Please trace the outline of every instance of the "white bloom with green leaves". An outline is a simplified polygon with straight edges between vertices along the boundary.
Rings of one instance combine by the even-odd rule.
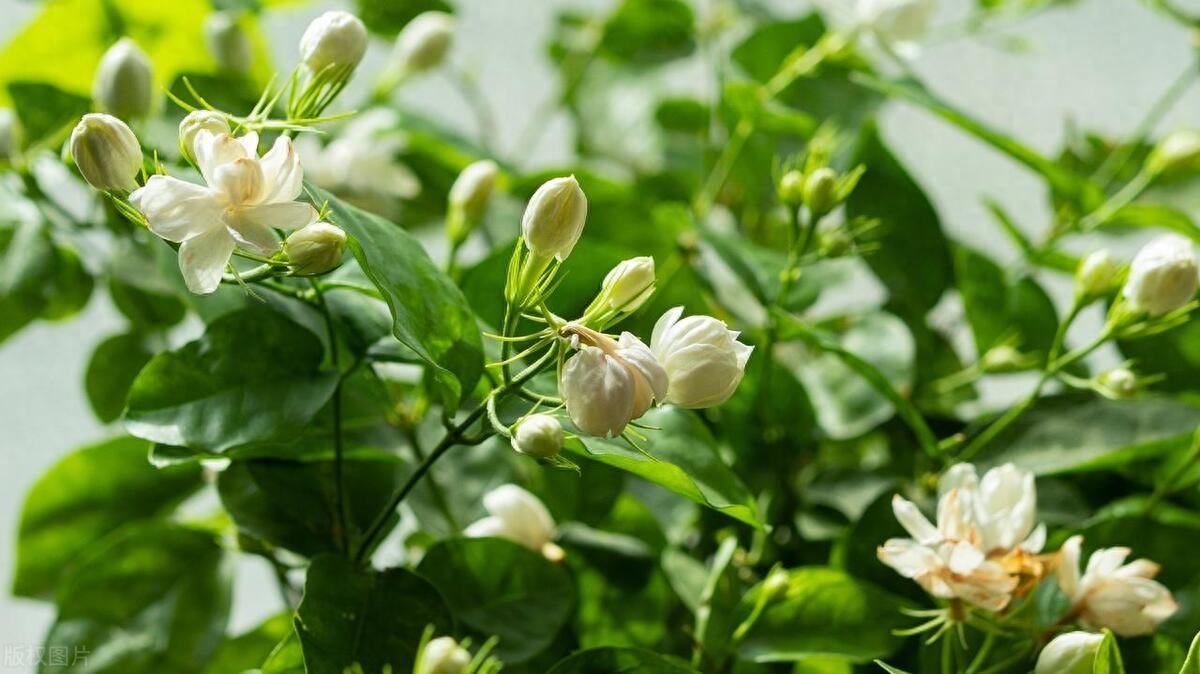
[[[516,485],[504,484],[486,493],[483,498],[483,507],[490,515],[469,525],[463,533],[468,537],[492,537],[506,539],[540,553],[553,560],[562,559],[562,550],[553,542],[558,534],[557,527],[547,508],[536,496]]]
[[[1086,626],[1111,629],[1117,635],[1130,637],[1150,634],[1163,622],[1178,610],[1178,605],[1168,589],[1154,579],[1161,567],[1147,558],[1124,563],[1132,551],[1127,547],[1116,547],[1099,549],[1092,553],[1082,574],[1080,568],[1083,537],[1077,535],[1068,539],[1061,549],[1057,573],[1059,585],[1070,601],[1072,609]]]
[[[668,386],[667,373],[644,343],[631,333],[625,332],[616,340],[577,324],[571,324],[564,329],[578,350],[563,366],[560,381],[560,392],[565,402],[569,416],[576,427],[585,434],[598,437],[615,437],[620,435],[628,424],[644,415],[655,401],[664,401]]]
[[[675,307],[662,315],[653,327],[650,349],[666,371],[670,383],[664,402],[687,408],[703,408],[718,405],[726,401],[738,387],[753,348],[737,340],[740,333],[728,329],[724,322],[709,316],[697,316],[683,317],[683,307]]]
[[[1178,234],[1168,234],[1159,237],[1146,244],[1137,254],[1131,264],[1128,278],[1123,290],[1124,297],[1135,310],[1144,312],[1152,317],[1161,316],[1183,307],[1193,299],[1200,284],[1197,260],[1190,240]]]

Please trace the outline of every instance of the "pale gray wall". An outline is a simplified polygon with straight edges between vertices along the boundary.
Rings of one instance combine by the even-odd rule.
[[[1133,128],[1146,108],[1187,63],[1193,49],[1187,34],[1132,0],[1082,0],[1077,6],[1049,12],[1022,25],[1017,32],[1033,41],[1033,52],[1016,55],[961,39],[928,47],[915,66],[939,92],[982,118],[1045,152],[1057,150],[1068,118],[1084,128],[1119,133]],[[84,366],[94,344],[121,326],[103,293],[98,293],[89,308],[70,323],[34,325],[0,347],[0,582],[7,586],[12,572],[13,543],[20,504],[26,490],[56,459],[73,448],[117,431],[94,422],[80,388]],[[1047,218],[1041,183],[1021,168],[920,111],[898,104],[885,115],[884,132],[935,202],[952,235],[1012,258],[1012,250],[979,204],[984,195],[1002,200],[1018,220],[1035,232]],[[509,147],[532,105],[552,90],[551,72],[542,60],[544,38],[553,8],[571,3],[540,0],[460,0],[462,28],[453,59],[480,71],[489,100],[499,110],[501,147]],[[53,613],[45,605],[1,596],[0,601],[0,671],[22,671],[4,666],[5,649],[38,644]],[[236,588],[235,626],[245,627],[278,606],[268,575],[255,564],[241,567]],[[307,21],[326,5],[278,11],[266,21],[279,69],[290,68],[295,40]],[[444,80],[417,82],[405,95],[457,123],[469,124],[470,118]],[[38,10],[39,2],[0,0],[0,40],[13,32]],[[1200,93],[1193,89],[1164,126],[1200,125]],[[569,131],[560,119],[542,145],[537,158],[553,161]],[[974,0],[946,0],[943,20],[948,21]],[[371,54],[377,60],[387,49],[378,43]]]

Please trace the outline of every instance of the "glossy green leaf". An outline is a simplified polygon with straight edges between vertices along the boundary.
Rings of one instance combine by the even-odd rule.
[[[1096,654],[1096,658],[1093,664],[1093,674],[1125,674],[1125,669],[1122,659],[1119,646],[1115,637],[1111,631],[1105,629],[1103,639]]]
[[[318,337],[285,317],[260,305],[221,316],[210,324],[202,337],[175,350],[158,354],[139,374],[129,393],[125,424],[131,434],[154,442],[216,452],[253,442],[292,438],[299,434],[331,397],[336,383],[336,374],[320,370],[324,350]]]
[[[1163,374],[1165,379],[1154,384],[1154,389],[1172,392],[1193,390],[1196,381],[1200,381],[1200,321],[1190,320],[1182,325],[1155,336],[1129,341],[1117,342],[1122,355],[1135,361],[1137,371],[1148,374]]]
[[[58,584],[55,599],[59,613],[46,641],[46,652],[88,653],[65,667],[43,660],[39,674],[85,673],[90,674],[124,674],[199,673],[221,642],[231,604],[231,563],[211,533],[162,522],[152,522],[124,529],[118,537],[89,550],[79,561],[73,572]]]
[[[574,454],[627,471],[674,492],[753,526],[761,526],[752,496],[736,475],[721,459],[715,439],[695,416],[685,411],[672,408],[663,408],[647,413],[643,420],[646,424],[658,430],[649,430],[642,452],[617,439],[584,438],[567,443],[565,447]]]
[[[663,656],[651,651],[633,648],[602,647],[579,652],[557,663],[547,674],[610,674],[617,672],[624,674],[696,674],[696,671],[680,660]]]
[[[988,465],[1012,462],[1039,475],[1044,475],[1110,469],[1186,447],[1193,431],[1200,425],[1200,407],[1164,398],[1144,398],[1122,401],[1093,398],[1062,397],[1043,399],[999,437],[976,461]]]
[[[199,466],[190,466],[158,471],[147,462],[148,443],[131,438],[118,438],[79,449],[60,460],[33,485],[25,499],[17,535],[16,566],[13,593],[22,596],[41,596],[57,587],[66,573],[83,555],[111,533],[125,526],[161,516],[202,485]]]
[[[88,400],[97,418],[104,422],[109,422],[118,418],[124,409],[128,392],[139,372],[154,355],[141,335],[133,332],[111,336],[98,344],[89,361],[84,382]]]
[[[561,565],[549,561],[539,553],[501,539],[445,539],[428,550],[417,568],[442,594],[458,622],[469,630],[479,643],[494,635],[500,638],[495,654],[508,664],[520,663],[536,655],[550,645],[558,632],[569,620],[574,603],[575,589],[571,577]]]
[[[960,245],[955,248],[955,264],[957,283],[967,320],[972,329],[977,353],[981,356],[994,346],[1006,340],[1015,339],[1015,348],[1024,353],[1047,352],[1057,329],[1057,315],[1052,301],[1036,280],[1028,276],[1011,278],[1002,268],[982,253]]]
[[[0,248],[3,252],[3,258],[0,262],[0,342],[37,318],[53,320],[69,317],[83,308],[89,300],[93,286],[92,278],[84,269],[76,251],[55,241],[46,222],[39,218],[21,222],[0,237]]]
[[[690,6],[681,0],[622,0],[605,22],[600,43],[600,53],[615,60],[637,64],[653,64],[668,61],[688,55],[695,48],[694,29],[695,18]]]
[[[760,662],[794,661],[813,655],[840,655],[859,663],[889,656],[903,641],[891,632],[906,626],[906,618],[898,611],[905,604],[893,595],[835,569],[820,567],[803,567],[789,572],[789,587],[783,598],[769,604],[741,643],[738,651],[740,656]],[[743,600],[742,613],[748,615],[762,584],[750,591]]]
[[[356,663],[362,666],[364,672],[377,673],[390,666],[394,672],[412,672],[417,648],[425,628],[431,624],[438,635],[452,634],[452,619],[438,591],[422,577],[406,569],[396,568],[379,571],[358,568],[341,556],[325,555],[314,559],[308,570],[303,599],[296,612],[296,627],[308,672],[339,673]]]
[[[350,248],[371,281],[380,290],[394,317],[393,332],[398,339],[422,358],[440,383],[445,406],[455,410],[462,397],[472,390],[482,373],[482,346],[478,325],[462,293],[434,264],[416,239],[399,227],[377,216],[342,202],[318,188],[307,186],[316,203],[328,202],[332,220],[350,235]]]
[[[185,317],[187,306],[177,297],[137,286],[114,277],[109,282],[109,293],[117,309],[136,326],[148,329],[165,328],[178,324]]]

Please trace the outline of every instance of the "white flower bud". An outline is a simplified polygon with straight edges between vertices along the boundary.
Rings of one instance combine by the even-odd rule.
[[[366,50],[368,39],[367,30],[359,18],[347,12],[334,10],[326,12],[310,23],[300,41],[300,59],[311,72],[318,73],[329,67],[338,68],[354,68],[361,60]]]
[[[1190,129],[1173,132],[1160,141],[1147,159],[1147,169],[1153,174],[1181,172],[1195,170],[1200,167],[1200,131]]]
[[[15,113],[9,109],[0,109],[0,162],[10,162],[16,153],[18,145],[17,132],[17,121]]]
[[[466,672],[472,658],[470,653],[460,646],[453,638],[447,636],[433,639],[425,646],[420,664],[417,670],[418,674],[462,674]]]
[[[728,329],[724,322],[708,316],[693,316],[681,319],[683,307],[676,307],[663,314],[654,327],[651,340],[651,350],[666,371],[670,382],[665,401],[686,408],[704,408],[721,404],[733,394],[742,378],[745,367],[753,348],[737,341],[739,333]]]
[[[561,451],[563,440],[563,430],[558,420],[548,414],[532,414],[519,421],[514,430],[511,440],[512,448],[521,453],[536,457],[547,457],[556,455]]]
[[[103,191],[132,191],[138,188],[136,177],[142,168],[142,155],[140,145],[135,135],[123,121],[111,115],[99,113],[92,113],[83,116],[72,132],[69,145],[74,162],[83,176],[95,189]]]
[[[296,274],[309,275],[321,274],[337,268],[340,264],[347,240],[346,234],[341,228],[326,222],[317,222],[308,225],[288,236],[284,243],[284,251]]]
[[[1076,631],[1059,635],[1047,644],[1038,658],[1034,674],[1091,674],[1096,656],[1104,635],[1080,631]]]
[[[650,298],[654,291],[656,278],[654,260],[649,255],[623,260],[606,275],[599,298],[611,309],[628,313],[635,311]]]
[[[574,176],[554,178],[543,184],[532,196],[523,215],[522,234],[526,245],[533,254],[546,258],[554,257],[560,261],[565,260],[580,237],[586,220],[587,210],[587,199]]]
[[[1116,261],[1107,250],[1102,249],[1093,252],[1081,261],[1076,271],[1076,285],[1077,291],[1081,296],[1090,297],[1105,295],[1112,288],[1118,275],[1119,267]]]
[[[1191,242],[1180,235],[1168,234],[1156,238],[1141,249],[1131,264],[1129,276],[1123,291],[1124,296],[1135,310],[1145,312],[1154,318],[1178,309],[1191,301],[1200,285],[1200,275]]]
[[[570,324],[562,331],[572,336],[580,350],[563,365],[560,383],[560,391],[573,424],[585,434],[598,437],[616,437],[622,433],[629,422],[641,417],[655,400],[663,400],[668,388],[667,374],[646,345],[629,332],[622,333],[618,341],[577,324]]]
[[[151,110],[154,94],[153,72],[149,57],[129,38],[122,38],[107,50],[101,59],[93,84],[93,97],[103,111],[125,119],[133,119],[146,116]]]
[[[859,0],[857,7],[860,21],[870,30],[883,39],[904,48],[909,48],[923,38],[927,31],[936,6],[935,0]]]
[[[426,11],[413,18],[397,36],[394,55],[395,64],[402,72],[411,73],[423,72],[434,68],[441,64],[450,46],[456,26],[456,21],[452,15],[438,11]]]
[[[210,110],[195,110],[184,117],[179,126],[179,146],[182,154],[188,161],[195,161],[194,145],[197,134],[202,130],[208,131],[216,136],[232,133],[227,119],[224,115]]]
[[[543,554],[553,561],[562,559],[562,550],[552,542],[557,536],[557,528],[549,512],[537,497],[516,485],[504,484],[483,496],[483,505],[489,516],[472,523],[463,531],[466,537],[496,537],[506,539]]]
[[[1140,389],[1140,383],[1136,374],[1126,367],[1118,367],[1102,373],[1096,377],[1096,386],[1101,393],[1111,399],[1128,399],[1136,395]]]
[[[488,160],[481,160],[468,165],[459,175],[450,189],[448,197],[449,209],[447,220],[447,236],[453,242],[461,242],[478,226],[486,212],[495,184],[499,170],[495,162]]]
[[[234,74],[243,74],[249,71],[252,61],[252,47],[246,32],[239,22],[236,14],[222,11],[212,13],[204,21],[203,28],[206,44],[212,56],[222,70]]]

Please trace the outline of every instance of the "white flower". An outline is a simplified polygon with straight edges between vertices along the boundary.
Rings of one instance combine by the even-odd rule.
[[[337,138],[323,148],[313,134],[302,135],[295,145],[310,180],[322,187],[343,194],[373,195],[388,198],[408,199],[419,195],[421,188],[419,180],[408,167],[396,160],[396,156],[405,146],[403,138],[386,132],[393,130],[398,120],[392,110],[378,108],[364,113],[346,126]]]
[[[426,11],[413,18],[402,30],[397,37],[393,57],[395,65],[401,72],[414,73],[429,70],[438,66],[443,60],[450,46],[456,25],[453,15],[438,11]]]
[[[859,0],[857,7],[859,19],[863,25],[879,37],[903,51],[912,52],[926,33],[931,19],[936,8],[936,0]]]
[[[203,29],[207,47],[221,69],[234,74],[243,74],[249,70],[252,62],[252,48],[249,39],[234,13],[227,11],[219,11],[211,14],[204,20]]]
[[[483,505],[489,516],[475,522],[468,526],[464,532],[467,537],[496,537],[506,539],[543,554],[549,559],[557,560],[562,558],[562,550],[552,542],[557,536],[557,528],[549,512],[537,497],[516,485],[506,484],[489,491],[483,498]]]
[[[107,50],[101,60],[93,84],[93,98],[104,111],[125,119],[132,119],[146,116],[152,107],[154,92],[153,73],[149,57],[129,38],[122,38]]]
[[[194,161],[194,153],[193,148],[196,136],[202,129],[217,135],[230,133],[230,128],[227,118],[219,113],[207,110],[195,110],[186,115],[179,125],[179,144],[183,156],[190,161]]]
[[[532,196],[525,210],[522,221],[522,233],[526,246],[536,256],[547,258],[553,257],[561,262],[567,258],[580,237],[586,220],[587,208],[587,199],[574,176],[554,178],[543,184]]]
[[[472,658],[470,653],[459,645],[452,637],[438,637],[430,641],[425,646],[417,674],[461,674],[466,672]]]
[[[327,222],[317,222],[306,226],[288,236],[283,246],[289,262],[294,268],[295,273],[301,275],[310,275],[321,274],[337,268],[340,264],[347,241],[346,233],[340,228]]]
[[[366,29],[361,20],[348,12],[335,10],[326,12],[310,23],[300,41],[300,53],[302,61],[312,73],[318,73],[328,68],[354,68],[361,60],[367,47],[368,37]]]
[[[664,313],[654,326],[651,339],[651,350],[667,372],[670,384],[665,401],[686,408],[703,408],[721,404],[733,394],[741,380],[753,348],[737,341],[739,333],[728,329],[724,322],[708,316],[693,316],[681,319],[683,307],[676,307]]]
[[[1083,575],[1079,573],[1082,542],[1082,536],[1073,536],[1062,546],[1057,573],[1060,586],[1084,624],[1093,627],[1110,629],[1119,636],[1136,636],[1150,634],[1164,621],[1177,611],[1178,606],[1168,589],[1153,579],[1161,567],[1149,560],[1141,559],[1128,563],[1124,563],[1131,551],[1123,547],[1108,548],[1096,550],[1089,559]]]
[[[1106,294],[1114,285],[1119,269],[1116,261],[1106,249],[1101,249],[1091,253],[1081,261],[1076,271],[1076,287],[1081,295],[1087,297],[1094,297]]]
[[[1185,237],[1175,234],[1168,234],[1159,237],[1146,244],[1137,254],[1131,264],[1129,276],[1123,291],[1124,296],[1135,310],[1147,312],[1150,316],[1159,316],[1183,307],[1194,298],[1200,282],[1196,259],[1191,242]]]
[[[582,432],[595,437],[616,437],[622,433],[629,422],[641,417],[655,400],[663,400],[668,388],[667,374],[646,345],[631,333],[623,332],[618,341],[577,324],[570,324],[562,330],[564,335],[571,335],[579,350],[563,366],[559,387],[571,420]]]
[[[130,203],[146,216],[150,230],[166,240],[180,243],[179,254],[180,268],[189,291],[202,294],[212,292],[219,286],[222,274],[237,244],[266,256],[279,250],[279,242],[272,229],[296,230],[314,221],[318,213],[311,205],[295,201],[302,191],[302,169],[288,137],[282,135],[266,155],[257,157],[257,135],[252,133],[238,138],[201,129],[196,135],[194,146],[195,159],[207,186],[201,186],[163,175],[152,176],[147,184],[130,195]]]
[[[986,553],[1003,555],[1017,548],[1032,553],[1040,552],[1045,542],[1045,527],[1036,525],[1036,487],[1032,472],[1022,470],[1010,463],[991,469],[979,480],[974,465],[961,463],[951,467],[939,482],[939,494],[944,495],[954,489],[969,493],[972,507],[971,524],[976,533],[976,543]]]
[[[72,131],[69,143],[72,158],[83,176],[95,189],[103,191],[117,190],[132,191],[138,188],[136,177],[142,168],[142,156],[140,144],[130,128],[121,120],[111,115],[99,113],[85,114]]]
[[[556,455],[561,451],[563,440],[563,430],[560,423],[552,416],[545,414],[533,414],[524,418],[516,425],[511,440],[512,448],[521,453],[536,457],[547,457]]]
[[[1078,631],[1058,635],[1045,646],[1038,658],[1034,674],[1091,674],[1098,649],[1104,637],[1100,634]]]

